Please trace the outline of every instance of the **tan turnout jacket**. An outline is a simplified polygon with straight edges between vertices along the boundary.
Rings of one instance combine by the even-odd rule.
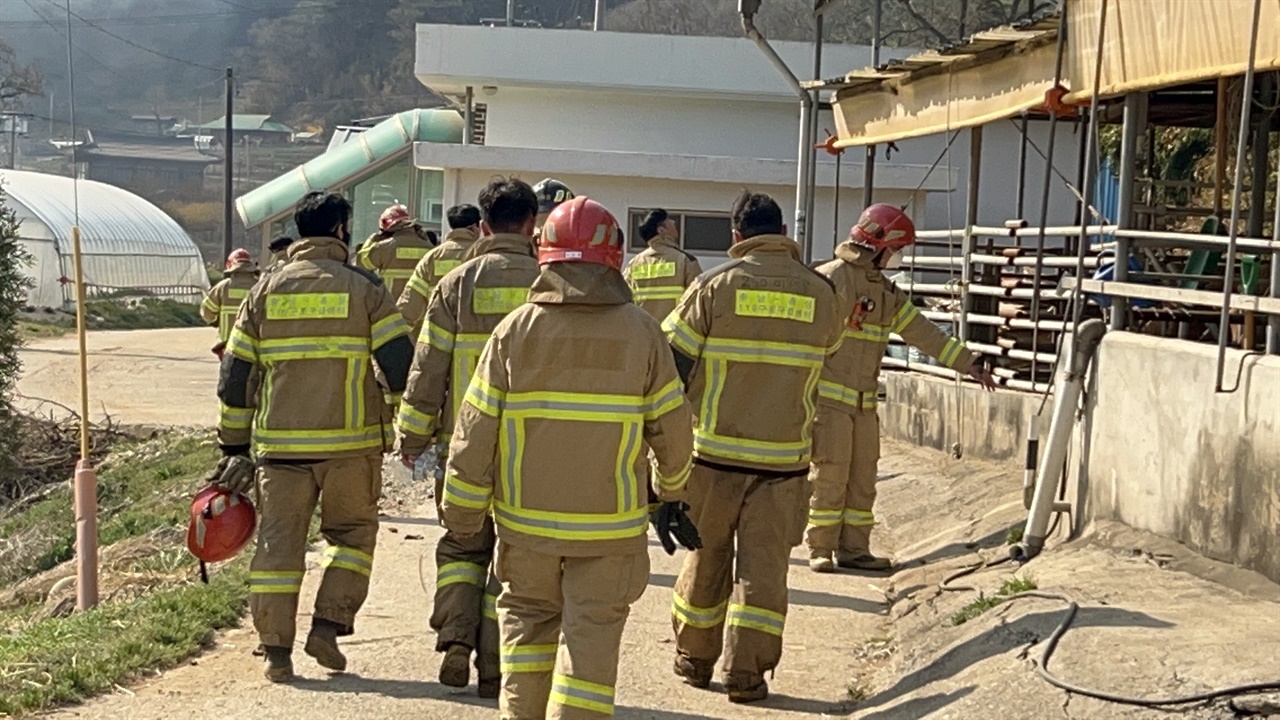
[[[511,313],[494,330],[468,388],[451,442],[443,504],[444,522],[449,529],[463,533],[478,532],[491,505],[501,540],[552,555],[591,556],[645,552],[649,512],[645,481],[646,445],[656,457],[654,488],[662,501],[681,498],[691,469],[691,418],[671,352],[656,320],[632,304],[629,290],[619,272],[601,265],[560,263],[545,267],[531,289],[529,302]]]
[[[239,307],[258,279],[258,272],[250,263],[234,267],[226,273],[226,277],[212,288],[203,301],[200,308],[202,318],[207,324],[217,327],[220,342],[225,343],[229,338]]]
[[[253,288],[243,303],[226,348],[232,360],[223,362],[219,384],[221,407],[219,438],[223,446],[245,446],[251,442],[260,460],[320,459],[376,453],[390,448],[391,425],[383,420],[387,402],[395,402],[403,389],[413,354],[407,327],[381,282],[373,274],[346,265],[348,247],[336,238],[302,238],[289,247],[289,262]],[[380,387],[374,376],[384,377],[387,387]]]
[[[649,247],[628,262],[623,273],[632,290],[635,303],[661,322],[673,310],[686,289],[702,271],[699,261],[693,256],[680,249],[675,241],[659,236],[648,241]]]
[[[532,239],[522,235],[500,235],[492,237],[485,253],[471,260],[444,276],[432,293],[424,327],[416,345],[414,361],[397,420],[401,452],[413,455],[421,454],[437,434],[448,437],[481,353],[493,330],[506,315],[527,301],[530,287],[540,272]]]
[[[872,252],[847,241],[836,247],[836,258],[818,266],[817,271],[834,283],[845,303],[842,347],[826,361],[819,385],[820,402],[842,409],[870,409],[876,406],[879,372],[891,334],[896,333],[906,341],[939,360],[944,365],[961,372],[968,372],[976,356],[958,339],[949,336],[923,316],[905,293],[894,286],[872,262]]]
[[[399,298],[419,262],[435,247],[425,231],[413,224],[395,231],[389,238],[377,233],[370,237],[359,250],[357,260],[360,267],[371,271],[381,278],[394,299]]]
[[[728,254],[734,259],[699,276],[663,325],[673,348],[694,362],[686,390],[696,416],[694,446],[697,459],[729,466],[775,472],[801,471],[807,467],[811,453],[811,427],[816,411],[816,391],[824,359],[838,347],[841,336],[841,304],[830,282],[800,262],[800,246],[783,235],[760,235],[732,246]]]
[[[432,291],[444,276],[464,262],[464,256],[476,241],[478,235],[464,228],[451,231],[440,245],[430,250],[415,266],[402,292],[398,296],[397,306],[411,327],[414,339],[419,336]]]

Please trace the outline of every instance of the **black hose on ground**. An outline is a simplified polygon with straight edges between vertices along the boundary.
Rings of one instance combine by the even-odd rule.
[[[1061,621],[1047,640],[1036,669],[1039,676],[1048,683],[1067,692],[1104,701],[1125,705],[1152,708],[1199,703],[1229,697],[1267,692],[1280,691],[1280,680],[1239,685],[1191,695],[1162,698],[1143,698],[1111,693],[1076,685],[1057,676],[1048,669],[1050,660],[1064,635],[1069,631],[1080,607],[1076,601],[1064,594],[1032,590],[1009,595],[1009,601],[1021,598],[1036,598],[1060,601],[1068,606]],[[939,585],[939,589],[944,592],[979,591],[975,586],[952,586],[953,582],[974,573],[1010,562],[1008,557],[986,563],[981,563],[961,569],[945,578]]]

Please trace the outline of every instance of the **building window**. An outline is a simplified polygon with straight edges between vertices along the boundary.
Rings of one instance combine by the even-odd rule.
[[[682,249],[691,252],[716,253],[727,251],[732,243],[730,216],[726,213],[668,210],[669,218],[675,221],[680,229],[680,244]],[[629,214],[628,244],[631,251],[638,252],[646,248],[648,244],[640,238],[639,229],[649,211],[648,209],[630,209]]]

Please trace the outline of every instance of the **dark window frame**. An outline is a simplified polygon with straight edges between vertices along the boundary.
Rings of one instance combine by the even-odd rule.
[[[731,215],[726,212],[691,210],[667,209],[670,219],[676,219],[680,228],[680,247],[687,252],[696,253],[725,253],[732,244],[731,227]],[[690,246],[688,242],[688,220],[691,216],[696,221],[709,220],[724,221],[726,232],[722,247]],[[639,236],[639,228],[651,208],[628,208],[627,235],[628,252],[636,253],[644,250],[648,244]]]

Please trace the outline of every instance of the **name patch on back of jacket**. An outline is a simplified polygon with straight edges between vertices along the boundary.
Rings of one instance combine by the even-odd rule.
[[[400,247],[396,249],[396,259],[409,259],[418,260],[425,256],[430,249],[422,247]]]
[[[735,296],[735,314],[741,317],[774,318],[810,323],[814,322],[815,302],[813,298],[796,294],[772,291],[737,289]]]
[[[505,315],[519,307],[527,301],[530,289],[521,287],[504,287],[490,288],[476,288],[473,295],[472,310],[476,315]]]
[[[345,319],[349,317],[349,295],[345,293],[291,293],[289,294],[270,294],[267,298],[267,320]]]
[[[638,264],[632,267],[631,273],[633,278],[637,280],[645,280],[669,277],[674,277],[676,272],[676,266],[675,262],[666,261],[650,263]]]
[[[445,259],[442,259],[433,261],[433,269],[436,274],[442,276],[446,274],[461,265],[461,261]]]

